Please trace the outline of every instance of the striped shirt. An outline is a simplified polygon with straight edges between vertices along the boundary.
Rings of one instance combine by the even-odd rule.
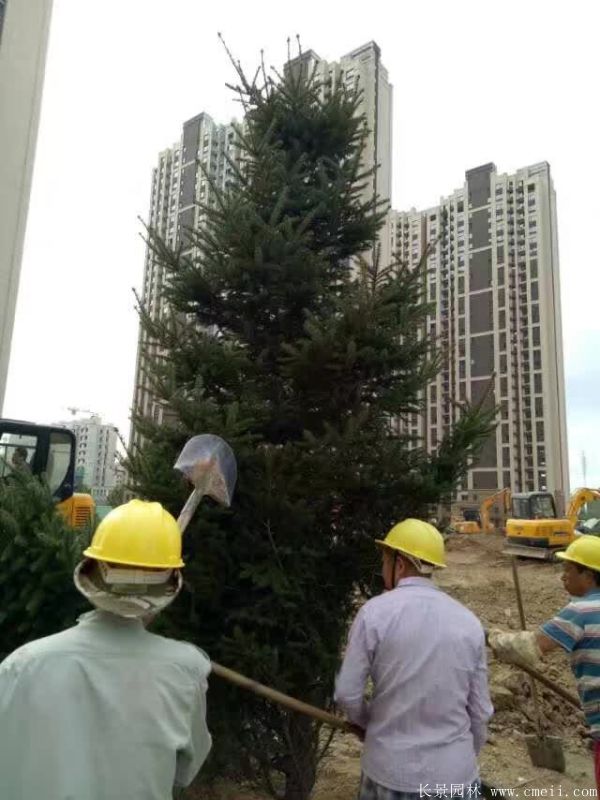
[[[541,626],[541,631],[547,636],[552,639],[571,656],[571,667],[577,683],[577,687],[586,720],[593,738],[600,739],[600,588],[591,591],[581,598],[574,598],[552,619]]]

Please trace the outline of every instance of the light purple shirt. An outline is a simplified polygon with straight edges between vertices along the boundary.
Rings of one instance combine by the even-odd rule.
[[[400,580],[396,588],[370,600],[361,608],[352,626],[344,659],[336,684],[336,701],[350,721],[366,729],[362,761],[363,772],[378,784],[400,792],[418,792],[425,783],[435,789],[436,784],[469,784],[478,779],[477,755],[485,742],[487,722],[493,712],[488,689],[484,631],[476,616],[425,578],[413,577]],[[370,675],[374,685],[372,698],[367,702],[364,698],[365,684]]]

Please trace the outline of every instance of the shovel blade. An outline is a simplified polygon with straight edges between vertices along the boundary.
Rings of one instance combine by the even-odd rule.
[[[526,742],[529,756],[532,764],[535,766],[553,770],[561,773],[565,773],[565,757],[561,738],[556,736],[549,736],[527,735]]]
[[[183,448],[173,468],[181,472],[201,495],[207,495],[211,497],[217,502],[225,506],[230,506],[237,478],[237,465],[235,456],[232,449],[227,442],[220,437],[213,434],[200,434],[189,439]]]

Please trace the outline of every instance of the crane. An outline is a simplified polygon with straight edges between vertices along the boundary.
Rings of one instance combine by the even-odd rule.
[[[94,416],[100,416],[97,412],[87,409],[80,408],[74,407],[67,407],[67,409],[74,417],[78,412],[87,413]]]

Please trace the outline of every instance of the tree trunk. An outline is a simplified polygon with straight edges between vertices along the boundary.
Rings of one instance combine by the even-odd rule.
[[[286,782],[284,800],[309,800],[316,780],[316,759],[318,740],[316,732],[316,724],[306,716],[293,713],[289,713],[288,718],[288,729],[286,735],[290,752],[289,768],[286,772]]]

